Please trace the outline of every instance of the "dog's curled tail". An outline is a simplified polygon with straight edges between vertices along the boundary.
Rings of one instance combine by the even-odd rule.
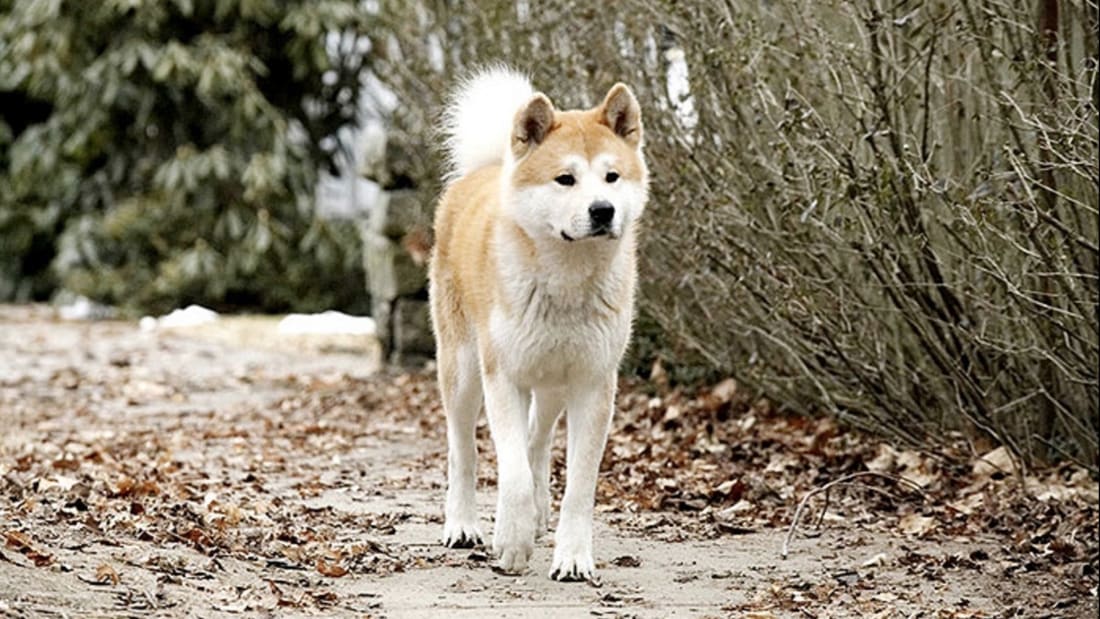
[[[482,167],[502,163],[510,144],[515,114],[535,93],[528,77],[504,65],[492,65],[478,70],[462,82],[453,94],[444,112],[443,122],[446,138],[445,142],[448,165],[444,180],[452,181]]]

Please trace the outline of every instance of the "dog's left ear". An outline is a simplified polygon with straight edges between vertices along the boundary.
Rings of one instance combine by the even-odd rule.
[[[624,83],[617,83],[609,91],[599,109],[601,122],[608,126],[614,132],[632,146],[636,147],[640,145],[643,132],[640,107],[632,91]]]

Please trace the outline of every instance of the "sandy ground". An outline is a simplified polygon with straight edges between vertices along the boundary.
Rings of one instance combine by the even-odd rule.
[[[281,342],[254,329],[239,339],[230,333],[140,332],[135,322],[60,323],[44,308],[0,308],[0,535],[0,617],[94,616],[617,617],[1096,617],[1096,589],[1086,561],[1057,570],[1006,569],[1017,562],[1000,536],[916,538],[833,521],[816,536],[796,536],[789,559],[779,559],[785,527],[753,528],[720,536],[694,535],[683,514],[600,512],[596,533],[598,582],[561,584],[549,580],[550,539],[540,541],[529,572],[519,577],[495,573],[484,550],[449,550],[438,545],[444,479],[440,433],[428,429],[439,420],[376,413],[379,384],[362,381],[379,367],[372,348],[331,351],[301,342]],[[486,482],[479,496],[484,530],[489,531],[494,489]],[[360,392],[357,398],[340,398],[350,383]]]

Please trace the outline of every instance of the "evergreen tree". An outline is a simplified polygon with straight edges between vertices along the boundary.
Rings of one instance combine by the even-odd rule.
[[[366,15],[354,0],[108,0],[93,3],[57,0],[0,0],[0,298],[41,298],[59,285],[99,300],[145,311],[160,311],[192,301],[219,307],[247,306],[265,309],[347,307],[365,302],[354,231],[314,218],[312,202],[319,167],[331,166],[338,147],[331,136],[355,118],[365,51]]]

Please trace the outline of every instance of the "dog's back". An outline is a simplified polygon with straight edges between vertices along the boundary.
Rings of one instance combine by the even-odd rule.
[[[512,120],[517,110],[533,96],[533,88],[526,77],[503,66],[494,66],[475,74],[460,85],[443,114],[447,167],[444,176],[446,188],[435,213],[435,241],[430,267],[431,295],[435,333],[442,346],[448,349],[473,336],[471,321],[480,318],[483,322],[493,293],[489,278],[480,276],[487,273],[494,216],[499,207],[500,171],[512,133]]]

